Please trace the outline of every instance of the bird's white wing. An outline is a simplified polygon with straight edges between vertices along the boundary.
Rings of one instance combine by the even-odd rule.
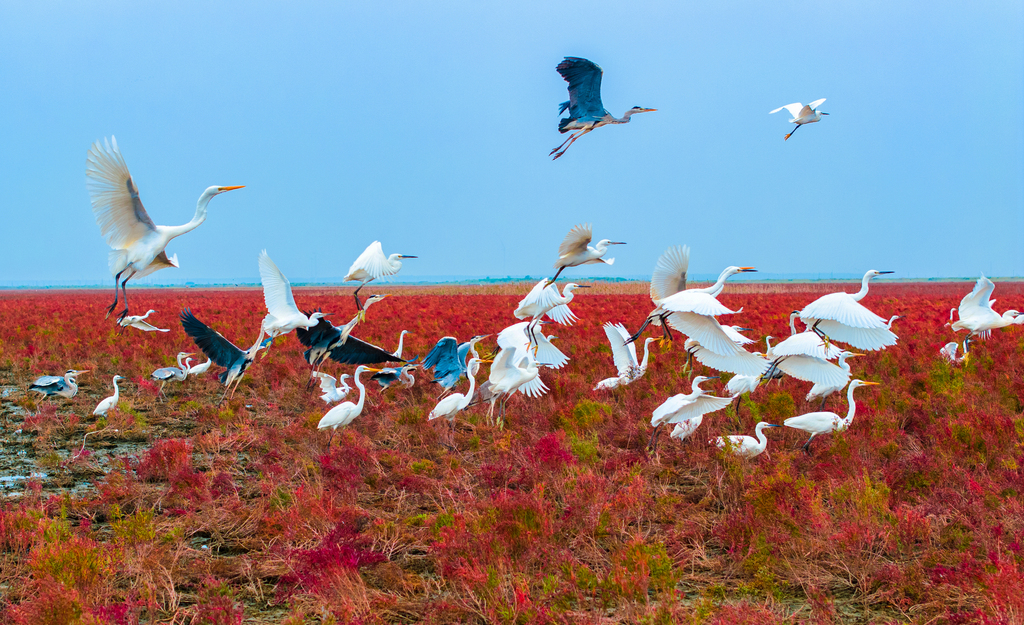
[[[686,403],[685,394],[678,394],[669,398],[653,411],[651,422],[651,426],[656,426],[663,422],[667,416],[673,413],[680,408]]]
[[[545,279],[537,283],[526,296],[519,303],[514,313],[517,318],[522,319],[531,316],[529,309],[541,306],[546,302],[545,293],[548,281]]]
[[[143,320],[139,320],[130,324],[131,326],[144,331],[151,332],[149,331],[168,332],[170,329],[162,329],[155,326]]]
[[[826,101],[826,98],[821,98],[810,103],[806,106],[811,110],[815,110],[822,104]]]
[[[975,286],[971,292],[962,299],[958,311],[960,318],[970,317],[977,313],[979,309],[986,308],[991,309],[991,305],[994,301],[989,301],[994,290],[994,283],[982,274],[976,282]]]
[[[661,307],[671,312],[690,313],[707,316],[715,316],[736,313],[723,305],[711,294],[690,290],[677,293],[661,300]]]
[[[497,357],[492,364],[490,370],[488,380],[492,386],[498,386],[501,382],[510,372],[514,368],[513,363],[518,350],[514,347],[502,348]]]
[[[264,292],[265,304],[269,313],[279,319],[283,319],[300,313],[294,300],[290,283],[264,249],[259,255],[258,260],[260,274]]]
[[[741,349],[735,354],[728,356],[723,356],[699,346],[692,350],[693,355],[698,361],[706,366],[719,371],[726,371],[744,376],[759,376],[766,372],[770,365],[769,360]]]
[[[545,394],[549,390],[538,375],[537,377],[522,385],[516,390],[532,398],[536,398]]]
[[[773,110],[768,114],[773,114],[780,111],[784,109],[788,111],[793,118],[798,118],[800,112],[803,107],[802,103],[797,102],[795,103],[788,104]]]
[[[811,331],[804,331],[791,336],[771,348],[773,356],[784,356],[805,355],[827,360],[836,359],[843,350],[831,344],[826,352],[824,341],[815,333]]]
[[[562,325],[570,326],[579,319],[572,312],[568,306],[563,304],[556,306],[547,312],[546,316],[552,320]]]
[[[592,226],[589,224],[580,224],[573,228],[565,237],[559,248],[559,257],[578,254],[584,252],[592,239]]]
[[[112,138],[112,143],[96,141],[88,152],[86,169],[87,187],[96,220],[108,245],[116,249],[123,249],[156,231],[156,226],[142,205],[137,188],[117,147],[116,139]]]
[[[355,272],[359,269],[363,270],[375,279],[395,273],[388,262],[381,245],[380,241],[373,241],[364,251],[351,266],[348,273],[351,274]]]
[[[529,343],[529,339],[526,333],[526,329],[529,322],[523,322],[511,325],[501,331],[496,338],[497,346],[503,350],[510,349],[517,349],[525,352]]]
[[[321,391],[325,393],[333,393],[336,389],[336,379],[328,374],[317,372],[314,374],[318,377],[320,381],[319,383]]]
[[[732,403],[733,399],[730,397],[719,397],[708,395],[702,395],[693,401],[687,402],[673,415],[669,418],[667,422],[672,424],[684,421],[726,408]]]
[[[732,327],[730,326],[722,326],[723,330],[733,341],[739,345],[744,345],[756,342],[755,341],[743,335]]]
[[[656,302],[686,289],[689,257],[689,246],[672,246],[658,260],[652,276],[650,292],[651,299]]]
[[[863,350],[876,350],[886,347],[896,345],[898,337],[885,327],[879,328],[860,328],[852,327],[830,320],[822,320],[818,325],[818,329],[828,336],[831,340],[849,344],[856,348]]]
[[[605,323],[603,327],[610,344],[612,352],[614,364],[620,376],[626,375],[631,372],[632,368],[638,366],[636,347],[634,343],[626,343],[629,337],[628,333],[622,324]]]
[[[678,312],[670,314],[668,321],[670,325],[690,337],[696,340],[705,348],[723,356],[734,356],[744,351],[726,334],[717,320],[711,317],[688,312]]]
[[[803,309],[800,313],[801,320],[810,327],[814,322],[809,320],[832,320],[854,328],[886,328],[886,321],[869,310],[847,293],[840,292],[826,295],[816,300]]]
[[[850,380],[850,374],[835,364],[824,360],[807,356],[792,356],[778,359],[778,368],[786,374],[792,377],[817,384],[842,387]]]
[[[536,361],[545,365],[550,365],[552,368],[559,369],[569,362],[569,358],[550,342],[548,338],[538,331],[536,335],[538,347],[536,357]]]

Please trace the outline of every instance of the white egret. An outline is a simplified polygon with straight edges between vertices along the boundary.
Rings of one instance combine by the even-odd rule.
[[[469,380],[469,387],[466,393],[453,393],[440,400],[428,415],[428,421],[443,417],[447,419],[449,427],[449,434],[454,428],[454,419],[456,414],[466,409],[472,400],[476,385],[475,376],[480,363],[490,361],[473,358],[467,364],[467,376]]]
[[[332,376],[328,374],[320,372],[314,372],[313,377],[319,379],[320,388],[323,393],[320,397],[321,400],[328,404],[340,402],[350,392],[351,388],[346,382],[346,379],[350,377],[349,374],[344,374],[337,380]]]
[[[332,431],[329,441],[328,447],[330,447],[334,434],[338,427],[346,426],[353,422],[362,412],[364,404],[366,392],[365,386],[360,379],[360,375],[366,371],[375,372],[379,370],[361,364],[353,373],[353,380],[359,391],[359,397],[357,402],[344,402],[332,408],[322,417],[317,426],[319,431],[331,427]]]
[[[786,109],[792,117],[790,122],[796,124],[795,128],[790,133],[786,134],[784,140],[787,140],[796,132],[794,131],[803,125],[820,121],[823,115],[830,115],[827,113],[816,111],[817,107],[827,100],[823,98],[806,105],[798,102],[785,105],[773,110],[768,114],[773,114],[782,110]]]
[[[220,382],[225,385],[225,392],[218,404],[222,403],[228,396],[229,386],[234,385],[229,391],[232,398],[244,374],[254,361],[258,352],[263,346],[264,327],[262,322],[256,341],[249,349],[243,350],[233,344],[220,334],[197,319],[188,308],[179,315],[184,330],[207,357],[219,366],[227,368],[219,376]]]
[[[796,332],[796,319],[800,316],[800,311],[793,311],[790,315],[790,336],[773,347],[769,345],[768,349],[774,359],[783,356],[808,356],[824,360],[836,359],[843,350],[836,346],[829,344],[817,333],[811,330],[809,325],[803,332]]]
[[[158,395],[164,395],[163,390],[166,383],[172,381],[181,382],[187,378],[189,371],[189,365],[192,359],[193,353],[179,352],[177,356],[177,367],[168,367],[160,368],[152,372],[151,378],[156,381],[161,381],[161,385],[159,390]]]
[[[818,410],[823,410],[829,396],[842,390],[843,386],[838,385],[816,384],[810,390],[806,397],[806,401],[810,402],[821,398],[821,403]],[[840,353],[837,364],[848,376],[852,375],[850,366],[846,361],[851,358],[865,355],[848,351],[844,351]]]
[[[827,360],[805,354],[779,355],[769,342],[773,337],[769,336],[765,339],[768,346],[766,357],[771,364],[766,374],[769,379],[773,378],[775,373],[779,371],[797,379],[827,386],[838,386],[842,388],[849,380],[850,376],[849,372]]]
[[[811,442],[817,435],[846,430],[853,421],[855,414],[854,390],[862,386],[878,385],[878,383],[855,379],[850,382],[847,393],[849,408],[846,418],[841,418],[837,413],[822,411],[809,413],[789,418],[784,421],[785,426],[804,431],[812,435],[802,447],[805,452],[809,453]]]
[[[516,348],[522,353],[532,350],[535,359],[554,369],[562,368],[569,361],[569,357],[551,343],[552,337],[546,336],[537,328],[541,325],[548,323],[537,319],[537,321],[521,322],[508,327],[498,333],[496,341],[500,349]]]
[[[573,228],[565,237],[559,248],[559,256],[553,266],[558,270],[550,282],[555,282],[562,271],[567,267],[574,267],[587,264],[603,263],[609,265],[614,264],[614,258],[606,259],[604,258],[609,246],[625,244],[624,242],[617,242],[606,239],[601,240],[593,246],[589,245],[592,239],[592,226],[588,224],[580,224]]]
[[[57,396],[63,397],[69,399],[74,398],[78,391],[77,376],[89,372],[89,370],[78,370],[70,369],[62,376],[42,376],[38,378],[30,385],[29,390],[39,393],[44,397]]]
[[[700,426],[703,420],[703,416],[701,415],[695,417],[675,424],[673,429],[670,433],[670,437],[682,441],[691,436]]]
[[[204,362],[190,367],[188,373],[189,376],[195,376],[203,374],[207,372],[210,368],[213,363],[212,359],[208,359]]]
[[[749,459],[757,456],[765,451],[767,443],[767,439],[763,431],[766,427],[781,427],[781,426],[762,421],[755,426],[755,437],[743,435],[732,435],[724,437],[717,437],[714,442],[718,448],[727,450],[738,456]]]
[[[951,364],[957,364],[967,361],[969,354],[969,347],[970,339],[968,338],[964,340],[963,355],[959,357],[957,354],[959,346],[957,342],[950,342],[940,349],[940,353],[943,358]]]
[[[119,401],[119,391],[118,382],[124,379],[121,375],[116,375],[112,377],[112,382],[114,389],[114,394],[111,396],[106,398],[99,402],[91,414],[106,417],[109,411],[115,408]]]
[[[892,271],[868,270],[862,279],[862,288],[856,293],[852,294],[844,292],[831,293],[821,297],[806,306],[800,313],[801,320],[813,331],[833,341],[843,342],[863,350],[875,350],[896,344],[898,338],[886,327],[886,321],[859,303],[867,295],[870,280],[876,276],[893,273]]]
[[[128,314],[126,285],[129,280],[141,278],[159,269],[178,266],[176,254],[168,259],[165,249],[171,240],[195,229],[207,219],[207,205],[213,197],[227,191],[243,188],[243,186],[212,186],[207,188],[199,198],[193,219],[181,226],[162,226],[154,223],[143,206],[137,187],[118,148],[115,137],[109,142],[95,142],[88,153],[86,170],[87,186],[96,220],[107,243],[112,249],[108,258],[109,269],[115,277],[115,300],[108,310],[107,316],[117,308],[118,282],[123,274],[127,274],[120,285],[124,300],[124,309],[119,318],[123,319]]]
[[[342,281],[360,281],[360,286],[356,288],[354,295],[358,309],[362,310],[363,306],[358,297],[359,290],[370,281],[383,277],[397,274],[403,266],[402,259],[417,258],[417,256],[404,255],[396,253],[385,257],[380,241],[373,241],[360,255],[353,263]]]
[[[736,403],[735,410],[737,417],[739,414],[743,394],[749,395],[754,392],[763,380],[763,375],[735,375],[726,383],[726,389],[732,398]]]
[[[545,315],[552,320],[563,325],[572,325],[577,318],[568,307],[574,296],[573,291],[578,288],[590,288],[590,287],[573,283],[569,283],[564,286],[560,295],[556,285],[545,279],[538,282],[526,297],[520,301],[514,312],[515,318],[524,319],[528,318],[537,319]]]
[[[720,303],[715,297],[721,293],[728,278],[738,273],[755,272],[756,268],[731,266],[723,271],[716,282],[710,287],[689,289],[678,292],[656,302],[657,308],[647,317],[657,314],[659,309],[668,314],[667,320],[669,324],[700,343],[703,347],[723,356],[734,356],[744,351],[722,327],[715,317],[720,315],[736,313]]]
[[[560,104],[559,114],[569,110],[569,116],[560,120],[558,128],[560,133],[573,132],[564,142],[549,153],[554,160],[562,156],[565,152],[577,139],[599,127],[610,124],[624,124],[629,122],[632,115],[639,113],[656,111],[656,109],[635,106],[624,113],[623,117],[617,118],[610,114],[603,106],[600,93],[603,69],[595,63],[586,59],[577,57],[566,57],[557,65],[556,70],[568,84],[569,100]]]
[[[1001,314],[995,312],[992,307],[995,300],[989,300],[994,290],[994,283],[982,274],[972,291],[962,299],[958,309],[959,320],[951,324],[953,331],[969,330],[968,339],[976,337],[983,340],[989,338],[992,330],[1013,325],[1019,314],[1017,310],[1008,310]]]
[[[705,348],[696,339],[688,339],[684,344],[684,348],[687,352],[688,357],[692,357],[705,366],[720,371],[724,371],[747,376],[762,376],[770,367],[769,361],[759,354],[751,353],[740,347],[733,353],[729,355],[722,355]]]
[[[638,363],[635,343],[626,343],[629,338],[629,333],[621,323],[614,324],[607,322],[603,326],[611,348],[613,359],[618,375],[600,381],[592,390],[608,390],[627,385],[641,378],[645,373],[648,365],[649,355],[649,344],[657,340],[649,337],[645,340],[643,360]]]
[[[698,376],[693,379],[691,386],[691,394],[678,394],[669,398],[654,410],[651,421],[651,425],[654,429],[648,446],[654,448],[662,425],[667,423],[674,424],[723,409],[732,402],[732,397],[716,397],[699,388],[700,384],[708,380],[717,379],[719,376]]]
[[[307,329],[317,325],[319,319],[330,315],[317,311],[307,316],[300,311],[295,302],[290,282],[268,255],[265,249],[258,255],[258,262],[265,303],[268,312],[263,324],[266,335],[272,339],[301,327]]]
[[[168,332],[170,329],[161,329],[145,321],[155,310],[149,309],[145,315],[134,315],[126,316],[117,323],[123,328],[128,327],[133,327],[140,330],[148,332],[154,331],[161,332]]]
[[[635,342],[648,325],[662,326],[664,334],[663,338],[672,338],[668,326],[664,323],[669,313],[660,307],[660,301],[686,289],[689,257],[690,249],[686,246],[672,246],[658,258],[650,284],[650,298],[656,307],[647,317],[637,332],[629,338],[629,342]]]
[[[399,342],[394,354],[398,359],[402,358],[404,339],[405,335],[411,332],[407,330],[401,330],[400,335]]]
[[[489,400],[491,404],[488,413],[488,421],[493,423],[493,410],[499,398],[502,402],[498,420],[499,427],[503,428],[504,422],[505,406],[510,396],[517,391],[532,397],[538,397],[546,392],[547,388],[539,377],[539,365],[530,351],[515,346],[502,349],[494,360],[489,374],[488,385]]]

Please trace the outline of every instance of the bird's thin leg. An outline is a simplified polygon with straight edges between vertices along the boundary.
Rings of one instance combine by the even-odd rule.
[[[801,124],[797,124],[793,131],[784,136],[784,140],[788,140],[795,132],[800,126],[801,128]]]
[[[827,395],[823,397],[819,407],[819,411],[823,411],[825,407],[828,397],[828,395]]]
[[[111,314],[117,306],[118,300],[118,286],[121,275],[127,270],[127,267],[116,274],[115,279],[115,299],[112,305],[108,308],[106,317],[109,317],[109,314]]]
[[[166,383],[166,381],[162,382],[162,383],[158,392],[158,397],[161,395],[166,396],[163,391],[164,391],[164,387]]]
[[[550,151],[548,155],[553,155],[574,138],[577,133],[571,133],[563,143],[558,146]]]
[[[802,447],[803,451],[807,454],[809,455],[810,453],[810,449],[811,441],[813,440],[814,436],[813,434]]]
[[[737,399],[735,409],[735,417],[738,421],[740,413],[741,404],[742,402],[742,396],[738,396]]]
[[[559,268],[555,275],[552,279],[550,279],[549,283],[554,283],[557,279],[562,271],[563,271],[565,267],[564,266]]]
[[[562,147],[560,151],[553,156],[553,160],[555,160],[563,155],[572,144],[579,138],[593,130],[593,128],[588,128],[576,134],[575,136],[571,137],[567,144]]]
[[[128,315],[129,311],[127,300],[126,285],[129,280],[137,273],[133,270],[129,275],[127,275],[121,283],[122,296],[124,307],[123,311],[118,315],[118,321],[122,320],[122,319]]]
[[[647,447],[647,449],[652,451],[656,450],[656,446],[658,437],[660,433],[661,427],[661,423],[655,427],[649,440]]]
[[[631,343],[636,341],[641,335],[645,329],[649,326],[652,320],[649,316],[636,333],[629,337],[624,343]]]
[[[669,340],[674,342],[674,338],[669,327],[667,320],[671,313],[666,313],[662,315],[661,314],[660,318],[664,334]]]
[[[337,428],[332,428],[332,431],[329,437],[328,448],[329,449],[330,449],[332,441],[333,441],[333,437],[337,430]]]
[[[358,294],[362,287],[365,286],[365,283],[361,283],[357,288],[353,294],[358,311],[363,311],[363,305],[361,301],[358,296]]]

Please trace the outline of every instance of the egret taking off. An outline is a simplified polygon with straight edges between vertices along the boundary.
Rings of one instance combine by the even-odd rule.
[[[589,245],[592,239],[592,226],[588,224],[581,224],[572,229],[565,237],[559,248],[559,256],[553,266],[558,270],[550,282],[555,282],[562,271],[567,267],[574,267],[586,264],[603,263],[609,265],[614,264],[614,258],[604,259],[608,246],[626,244],[622,242],[616,242],[604,239],[593,246]]]
[[[380,241],[373,241],[353,263],[342,281],[357,281],[361,283],[354,293],[358,310],[364,309],[358,297],[359,290],[370,281],[383,277],[397,274],[403,266],[402,259],[417,258],[413,256],[398,254],[384,255]]]
[[[564,142],[549,153],[556,160],[580,137],[603,125],[628,123],[633,114],[656,111],[655,109],[636,106],[626,111],[622,118],[616,118],[605,109],[601,100],[601,83],[603,72],[601,67],[586,59],[575,57],[567,57],[555,68],[567,83],[570,100],[560,104],[559,114],[569,111],[569,117],[561,119],[558,128],[560,133],[576,131],[567,138]]]
[[[990,299],[995,287],[994,283],[982,274],[972,291],[962,299],[958,309],[959,319],[951,325],[953,331],[969,330],[968,338],[974,338],[987,339],[991,334],[991,330],[1013,325],[1019,313],[1015,310],[1008,310],[1000,315],[993,310],[992,305],[995,301]]]
[[[345,402],[338,405],[329,410],[321,419],[318,424],[318,430],[329,428],[332,430],[328,446],[329,447],[337,428],[349,425],[361,414],[364,404],[366,389],[359,376],[366,371],[375,372],[379,370],[362,365],[355,369],[353,376],[354,382],[359,391],[359,397],[357,403]]]
[[[87,373],[90,370],[76,370],[70,369],[62,376],[42,376],[36,379],[29,388],[30,391],[35,391],[45,397],[58,396],[70,399],[78,393],[77,376]]]
[[[116,407],[119,401],[119,391],[118,382],[124,379],[121,375],[116,375],[112,377],[112,382],[114,389],[114,394],[111,396],[104,399],[97,404],[92,414],[107,417],[108,412]]]
[[[328,404],[340,402],[350,392],[351,388],[346,382],[346,379],[350,377],[349,374],[344,374],[337,380],[328,374],[320,372],[314,372],[313,376],[319,380],[320,388],[323,393],[320,397],[321,400]]]
[[[307,316],[298,309],[294,299],[291,286],[288,280],[268,255],[266,250],[262,250],[258,257],[258,261],[265,302],[268,313],[264,321],[264,328],[267,335],[272,339],[292,331],[299,327],[307,329],[317,325],[319,319],[329,315],[318,311]]]
[[[755,437],[743,435],[732,435],[724,437],[719,437],[715,439],[715,443],[718,448],[727,450],[743,458],[753,458],[763,453],[766,448],[767,443],[767,439],[762,431],[768,427],[781,427],[781,426],[761,421],[755,427]]]
[[[629,333],[621,323],[605,323],[603,327],[609,342],[613,358],[613,363],[618,373],[617,376],[601,380],[592,390],[608,390],[627,385],[640,378],[645,374],[648,364],[650,343],[658,340],[650,337],[645,340],[643,357],[642,362],[638,362],[635,343],[626,343],[629,337]]]
[[[528,318],[537,319],[545,315],[550,319],[564,325],[571,325],[577,318],[568,307],[574,296],[573,290],[580,288],[590,288],[590,287],[573,283],[569,283],[564,286],[560,295],[556,285],[546,279],[538,282],[528,295],[520,301],[514,312],[515,318],[524,319]]]
[[[732,397],[717,397],[709,394],[698,386],[702,383],[719,376],[698,376],[693,379],[691,386],[691,393],[687,394],[680,393],[669,398],[653,412],[651,424],[654,428],[648,447],[656,448],[657,438],[663,424],[671,424],[678,423],[722,409],[728,406],[732,401]]]
[[[182,226],[163,226],[155,224],[143,206],[137,187],[118,148],[115,137],[109,142],[95,142],[88,153],[86,170],[87,186],[96,220],[107,243],[112,249],[108,258],[109,269],[115,277],[115,300],[108,310],[108,316],[117,308],[118,280],[126,274],[120,285],[124,301],[124,309],[119,319],[128,315],[126,284],[130,279],[138,279],[162,268],[178,266],[176,255],[169,258],[164,250],[170,241],[196,228],[206,220],[208,204],[212,198],[221,193],[244,187],[240,186],[210,186],[200,196],[193,219]]]
[[[830,340],[847,343],[861,350],[876,350],[897,344],[897,337],[888,328],[885,320],[863,306],[860,302],[868,293],[870,280],[876,276],[894,273],[891,271],[868,270],[862,278],[862,288],[856,293],[852,294],[844,292],[831,293],[821,297],[806,306],[800,313],[801,320],[813,331]]]
[[[796,124],[795,128],[789,133],[785,135],[784,140],[788,140],[795,132],[802,125],[820,121],[823,115],[828,115],[828,113],[815,111],[827,99],[823,98],[812,102],[806,106],[798,102],[796,103],[788,104],[773,110],[768,114],[773,114],[782,110],[786,109],[793,118],[790,122]]]
[[[118,323],[122,328],[129,327],[133,327],[140,330],[148,332],[154,331],[161,332],[168,332],[170,329],[161,329],[156,327],[145,321],[155,310],[149,309],[145,315],[141,315],[127,316],[121,319]]]
[[[649,315],[636,334],[629,338],[629,342],[634,342],[648,325],[663,326],[663,338],[671,338],[671,332],[664,323],[670,313],[661,308],[660,301],[686,289],[689,257],[690,251],[688,246],[672,246],[659,257],[651,279],[650,288],[650,297],[656,308]]]
[[[803,450],[809,454],[811,441],[818,435],[844,430],[853,422],[855,414],[854,390],[862,386],[879,385],[874,382],[868,382],[857,379],[850,382],[847,393],[849,408],[846,418],[841,418],[837,413],[820,411],[789,418],[784,421],[785,426],[801,430],[812,435],[803,446]]]

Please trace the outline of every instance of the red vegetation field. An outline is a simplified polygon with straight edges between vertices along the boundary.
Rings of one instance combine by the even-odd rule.
[[[439,391],[421,379],[413,390],[382,393],[373,384],[365,412],[326,449],[327,435],[315,428],[326,407],[305,385],[309,372],[294,334],[283,338],[247,374],[234,399],[216,407],[222,391],[211,374],[168,387],[169,400],[158,400],[148,374],[194,347],[175,319],[184,306],[238,345],[251,345],[264,310],[259,290],[137,290],[130,294],[134,312],[156,308],[155,322],[171,333],[116,332],[103,315],[109,292],[0,293],[0,376],[4,480],[0,485],[0,621],[18,623],[559,623],[1024,623],[1024,511],[1022,507],[1024,330],[1011,328],[975,345],[969,364],[951,368],[937,350],[953,336],[943,322],[972,284],[886,284],[880,280],[864,303],[883,316],[906,314],[894,327],[901,344],[852,362],[854,375],[883,384],[858,391],[858,415],[848,432],[820,437],[810,457],[799,450],[805,435],[785,428],[769,431],[769,453],[748,462],[725,456],[706,441],[722,433],[751,433],[758,419],[775,422],[810,409],[803,400],[809,385],[788,379],[759,389],[735,417],[732,408],[709,416],[694,439],[681,444],[663,437],[659,459],[645,454],[651,411],[671,394],[688,390],[681,344],[656,350],[647,377],[622,390],[598,395],[589,389],[614,371],[600,323],[618,320],[635,329],[651,307],[640,286],[599,287],[572,303],[580,323],[552,331],[572,360],[564,370],[541,372],[551,391],[539,400],[512,400],[504,431],[488,426],[479,407],[458,416],[454,453],[440,445],[442,430],[425,421]],[[495,332],[515,321],[510,312],[528,286],[511,288],[369,289],[397,294],[374,308],[355,335],[394,350],[400,329],[409,329],[405,354],[422,356],[441,336]],[[757,337],[788,334],[787,314],[835,285],[734,285],[720,298]],[[90,370],[76,399],[37,402],[24,391],[36,375],[61,373],[70,367]],[[354,311],[349,289],[297,289],[302,307],[321,306],[344,322]],[[90,413],[116,373],[126,377],[120,409],[100,421]],[[1024,309],[1024,284],[1001,283],[995,290],[1001,306]],[[845,399],[833,398],[831,408],[845,414]]]

